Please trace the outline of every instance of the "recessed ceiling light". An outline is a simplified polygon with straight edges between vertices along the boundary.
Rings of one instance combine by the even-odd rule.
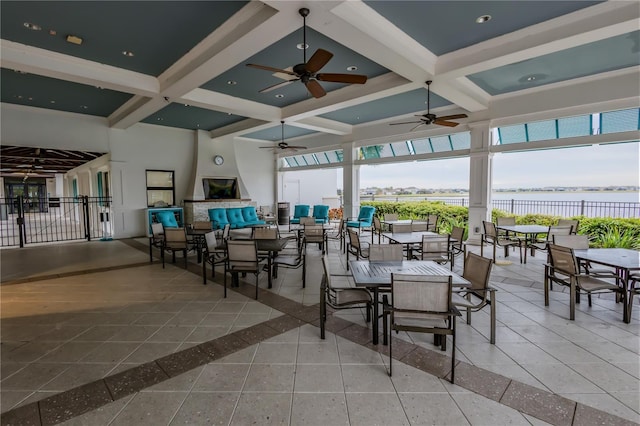
[[[84,105],[79,106],[83,109],[86,109],[84,110],[88,109],[88,106]]]
[[[305,50],[309,48],[309,45],[307,44],[300,43],[296,45],[297,49],[301,50]]]
[[[16,95],[15,97],[18,99],[22,99],[24,97],[21,95]]]
[[[492,19],[491,15],[483,15],[476,18],[475,22],[479,24],[485,23],[486,22]]]
[[[276,94],[275,97],[278,98],[284,98],[284,95],[282,94]]]
[[[27,72],[18,70],[13,70],[17,73],[22,74],[27,74]]]
[[[22,25],[28,29],[32,30],[37,31],[41,30],[41,27],[38,25],[33,23],[25,22]]]
[[[122,50],[122,54],[125,56],[129,57],[133,57],[134,55],[135,54],[131,51],[125,51],[127,50],[123,51]]]
[[[533,74],[524,76],[517,80],[521,83],[530,83],[539,81],[544,79],[547,78],[547,75],[542,73],[536,73],[538,74]]]
[[[49,35],[55,36],[56,34],[57,36],[57,31],[54,29],[50,29],[49,31]]]
[[[233,114],[229,112],[229,113],[226,114],[229,116],[231,116]]]
[[[160,117],[159,118],[158,116],[157,121],[161,121],[164,119]]]
[[[197,122],[196,127],[198,127],[199,129],[200,125],[199,122],[198,124]]]
[[[55,100],[51,100],[50,102],[51,104],[55,104],[57,102]]]
[[[359,68],[356,66],[349,66],[345,69],[347,69],[347,71],[355,71]]]
[[[237,82],[232,80],[228,80],[227,83],[229,85],[236,85],[237,83]]]

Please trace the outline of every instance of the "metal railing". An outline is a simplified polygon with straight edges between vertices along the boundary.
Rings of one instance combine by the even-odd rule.
[[[23,247],[27,244],[55,242],[77,240],[110,239],[112,235],[111,224],[109,220],[111,201],[111,197],[90,197],[86,196],[70,197],[31,198],[21,196],[13,198],[0,198],[0,243],[1,247],[16,246]]]
[[[581,216],[590,217],[635,218],[640,218],[640,202],[632,202],[588,201],[584,200],[574,201],[548,201],[507,199],[509,200],[492,200],[492,208],[497,209],[516,215],[538,214],[565,217]],[[380,201],[440,201],[447,205],[462,206],[466,207],[469,205],[468,198],[462,197],[443,198],[439,197],[403,197],[361,196],[361,201],[373,200]]]

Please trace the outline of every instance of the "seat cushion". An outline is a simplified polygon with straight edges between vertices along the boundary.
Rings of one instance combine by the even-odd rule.
[[[325,205],[314,205],[313,210],[313,217],[316,218],[316,223],[327,223],[329,219],[328,215],[329,211],[329,206]]]
[[[295,205],[294,208],[294,213],[293,217],[296,218],[305,217],[309,216],[310,206],[308,205]]]
[[[227,215],[227,209],[221,208],[216,208],[212,209],[208,209],[208,214],[211,221],[213,225],[213,229],[222,229],[225,225],[229,223]]]
[[[232,229],[242,228],[246,226],[246,224],[242,212],[242,208],[228,208],[227,211],[227,216]]]
[[[161,211],[156,213],[156,217],[158,221],[162,224],[164,228],[177,228],[178,226],[174,213],[171,211]]]
[[[249,223],[253,222],[260,220],[258,219],[255,207],[251,206],[247,206],[242,208],[242,214],[245,222]]]

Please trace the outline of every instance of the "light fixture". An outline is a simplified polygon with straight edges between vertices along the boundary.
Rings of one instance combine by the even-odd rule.
[[[57,102],[55,100],[51,100],[50,102],[51,104],[55,104]]]
[[[134,55],[135,54],[131,51],[130,51],[124,50],[126,51],[122,51],[122,54],[125,56],[129,57],[133,57]]]
[[[282,94],[276,94],[275,97],[278,98],[284,98],[284,95]]]
[[[306,44],[300,43],[299,43],[296,45],[297,49],[301,50],[305,50],[309,48],[309,45],[305,43]]]
[[[72,44],[81,45],[83,41],[83,39],[77,36],[73,35],[67,35],[66,40],[68,42]]]
[[[49,35],[55,36],[56,34],[57,36],[57,31],[54,29],[50,29],[49,31]]]
[[[232,80],[228,80],[226,83],[228,84],[226,85],[236,85],[237,83],[237,82]]]
[[[80,106],[82,109],[86,109],[84,110],[88,109],[88,106],[86,105],[82,105]]]
[[[475,22],[479,24],[485,23],[486,22],[492,19],[491,15],[483,15],[476,18]]]
[[[163,119],[164,118],[158,117],[157,116],[157,121],[162,121]]]
[[[526,75],[517,80],[521,83],[530,83],[539,81],[544,79],[547,78],[547,75],[542,73],[538,73],[534,74]]]
[[[33,23],[25,22],[24,21],[23,26],[26,28],[32,30],[37,31],[41,30],[41,27],[38,25]]]
[[[356,66],[349,66],[345,69],[347,69],[347,71],[355,71],[359,68]]]

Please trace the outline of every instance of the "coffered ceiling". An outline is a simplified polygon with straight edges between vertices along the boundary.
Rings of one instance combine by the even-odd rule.
[[[570,85],[613,72],[636,72],[640,63],[639,2],[631,1],[270,1],[1,1],[1,102],[104,117],[111,128],[126,129],[139,123],[210,131],[212,136],[230,135],[269,141],[281,139],[280,120],[285,120],[285,138],[320,133],[347,135],[358,125],[401,121],[426,112],[426,80],[433,80],[430,106],[438,115],[483,113],[501,96],[525,95],[549,84]],[[307,60],[319,47],[334,54],[321,73],[351,73],[367,75],[366,85],[320,82],[328,95],[315,99],[298,80],[268,92],[259,91],[285,80],[272,72],[245,66],[248,62],[283,69],[303,62],[303,20],[298,11],[303,7],[311,9],[307,21]],[[393,126],[407,133],[413,126]],[[482,16],[489,16],[485,23],[477,23]]]

